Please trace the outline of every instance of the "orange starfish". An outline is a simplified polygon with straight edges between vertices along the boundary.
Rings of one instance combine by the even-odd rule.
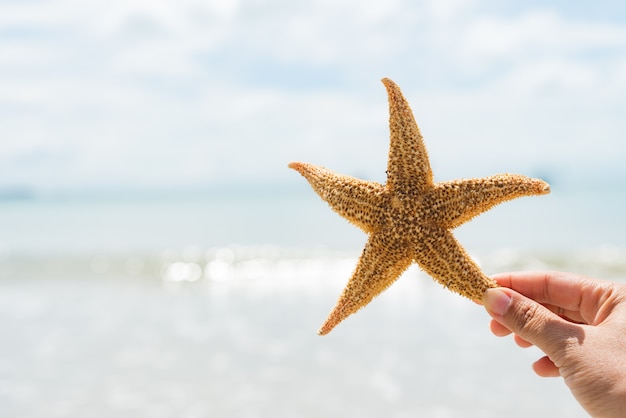
[[[414,262],[445,287],[480,303],[486,289],[497,286],[493,280],[484,274],[454,237],[451,230],[498,204],[522,196],[548,194],[550,189],[546,181],[513,174],[503,174],[477,179],[465,179],[434,183],[427,153],[421,134],[408,103],[395,83],[388,79],[382,79],[388,94],[389,105],[390,147],[388,159],[387,181],[384,185],[334,173],[328,169],[294,161],[288,165],[304,176],[318,195],[334,210],[367,233],[369,237],[355,270],[330,314],[318,333],[324,335],[331,331],[339,322],[366,305],[389,286]]]

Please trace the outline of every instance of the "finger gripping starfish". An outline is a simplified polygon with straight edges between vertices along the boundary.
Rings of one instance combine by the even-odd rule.
[[[409,105],[396,84],[388,79],[382,79],[388,94],[389,107],[390,147],[388,158],[387,181],[385,185],[335,173],[325,168],[294,161],[288,165],[305,177],[315,191],[334,210],[367,233],[369,237],[354,272],[330,314],[318,332],[321,336],[329,333],[337,324],[367,304],[390,285],[414,262],[445,287],[479,303],[485,291],[498,284],[483,273],[452,234],[451,230],[502,202],[523,196],[547,194],[550,190],[547,182],[514,174],[502,174],[476,179],[463,179],[434,183],[432,172],[424,142]]]

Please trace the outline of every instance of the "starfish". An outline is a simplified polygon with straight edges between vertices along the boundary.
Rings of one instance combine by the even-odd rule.
[[[479,303],[486,289],[498,286],[494,280],[484,274],[452,234],[451,230],[498,204],[522,196],[549,194],[549,185],[544,181],[515,174],[500,174],[484,178],[455,180],[435,183],[423,139],[408,103],[395,83],[385,77],[382,81],[387,90],[389,105],[390,144],[386,185],[339,174],[325,168],[294,161],[288,165],[304,176],[318,195],[330,205],[332,209],[368,234],[368,239],[352,275],[333,309],[319,331],[319,335],[326,335],[340,322],[363,307],[392,284],[414,262],[445,287]]]

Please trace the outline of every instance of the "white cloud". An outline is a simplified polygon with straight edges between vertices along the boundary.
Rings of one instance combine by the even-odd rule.
[[[555,8],[499,14],[478,1],[372,2],[313,0],[304,2],[272,1],[113,1],[84,3],[68,0],[30,6],[24,2],[0,4],[0,105],[11,120],[0,125],[0,149],[2,176],[18,183],[80,185],[111,183],[129,185],[189,184],[283,178],[288,160],[303,159],[375,178],[384,170],[386,147],[386,107],[384,89],[378,80],[385,75],[397,79],[412,104],[437,164],[458,167],[474,163],[471,156],[497,161],[523,165],[543,164],[566,148],[569,161],[580,161],[594,151],[600,160],[606,157],[588,144],[588,132],[602,132],[595,142],[611,148],[611,158],[626,157],[626,149],[617,133],[626,127],[620,112],[626,103],[626,25],[566,17]],[[503,152],[502,138],[511,141],[516,153]],[[22,165],[22,161],[39,161],[42,168]],[[573,146],[564,147],[563,131]],[[463,150],[451,156],[450,149]]]
[[[532,11],[515,18],[504,18],[496,16],[487,16],[471,21],[465,31],[459,38],[463,59],[484,67],[492,65],[494,61],[510,61],[516,64],[545,57],[554,57],[575,56],[595,51],[600,52],[617,48],[623,51],[626,46],[626,27],[603,23],[574,21],[569,21],[552,11]]]
[[[471,12],[477,2],[473,0],[429,0],[427,3],[433,18],[440,22],[445,21],[459,17],[462,13]]]
[[[469,26],[467,34],[463,39],[463,44],[470,54],[476,54],[482,57],[505,54],[510,56],[521,52],[528,53],[543,53],[547,51],[565,53],[585,51],[591,48],[622,47],[626,44],[626,28],[604,23],[568,21],[552,11],[533,11],[516,18],[503,18],[495,16],[491,16],[480,18],[472,22]]]

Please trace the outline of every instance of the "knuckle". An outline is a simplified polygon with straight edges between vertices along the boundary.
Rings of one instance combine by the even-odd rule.
[[[576,354],[585,338],[584,331],[578,324],[568,323],[550,312],[540,304],[525,301],[517,305],[513,318],[513,331],[522,338],[534,344],[547,354],[557,366],[563,363],[564,359]]]
[[[517,329],[522,330],[534,329],[538,324],[538,317],[540,316],[539,307],[538,305],[525,303],[518,309],[514,318],[516,327]]]

